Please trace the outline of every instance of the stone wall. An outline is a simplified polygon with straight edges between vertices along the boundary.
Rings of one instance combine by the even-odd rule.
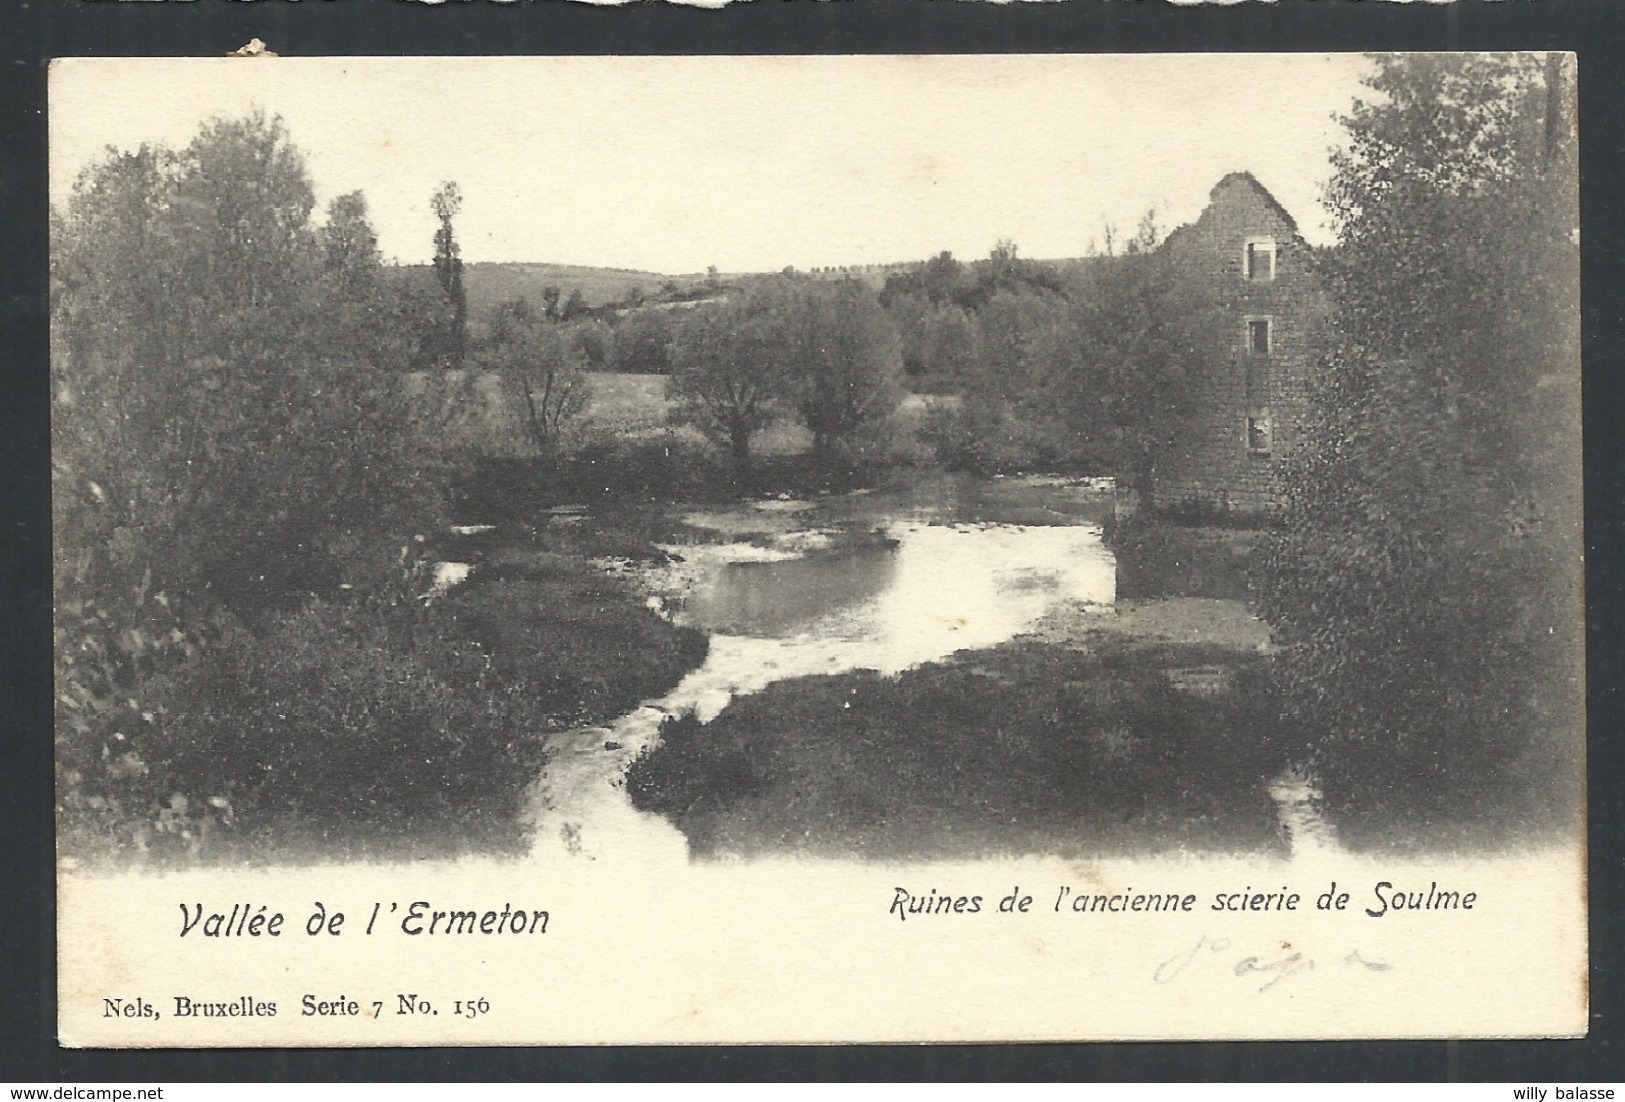
[[[1325,306],[1309,247],[1297,233],[1293,220],[1249,174],[1229,175],[1213,189],[1210,204],[1197,221],[1174,232],[1163,245],[1164,257],[1209,300],[1218,305],[1230,332],[1225,343],[1230,352],[1192,371],[1195,413],[1177,445],[1158,456],[1151,484],[1151,502],[1160,509],[1188,508],[1224,512],[1268,512],[1280,504],[1279,468],[1283,457],[1299,444],[1307,410],[1309,377],[1314,361],[1313,347],[1325,322]],[[1270,279],[1245,278],[1246,248],[1249,239],[1268,239],[1274,243],[1274,276]],[[1267,454],[1249,444],[1249,415],[1267,412],[1269,434]],[[1268,321],[1268,353],[1262,354],[1251,349],[1250,320]]]

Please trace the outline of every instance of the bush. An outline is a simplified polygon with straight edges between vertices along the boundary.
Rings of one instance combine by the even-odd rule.
[[[82,673],[69,664],[58,762],[63,850],[81,858],[217,858],[268,854],[415,856],[519,850],[526,842],[526,792],[545,764],[545,737],[555,731],[604,721],[669,688],[704,659],[706,640],[698,631],[673,627],[578,558],[542,554],[526,577],[482,580],[480,573],[425,607],[402,592],[356,596],[345,603],[318,601],[249,630],[224,622],[204,640],[182,634],[177,643],[155,611],[151,632],[112,632]],[[118,674],[104,684],[89,674],[112,669]],[[116,663],[102,659],[108,645],[124,656]],[[134,649],[164,661],[137,660]]]
[[[1244,600],[1250,596],[1251,572],[1268,534],[1260,530],[1231,527],[1191,526],[1143,511],[1118,519],[1109,526],[1108,543],[1117,560],[1117,597],[1124,599],[1183,597]]]
[[[512,849],[520,845],[523,793],[543,762],[544,719],[530,706],[528,683],[494,671],[477,646],[456,640],[435,612],[363,597],[349,604],[317,603],[277,619],[262,635],[226,632],[175,675],[144,686],[151,710],[140,736],[125,736],[131,747],[123,802],[103,800],[100,811],[124,818],[124,827],[102,841],[140,850],[205,852],[230,837],[227,854],[264,850],[418,855],[476,849]],[[85,814],[68,819],[87,825]]]
[[[709,490],[731,484],[731,470],[704,440],[689,432],[666,430],[630,437],[596,437],[571,454],[548,459],[484,457],[476,461],[469,476],[456,485],[453,495],[454,514],[462,523],[493,523],[529,519],[551,506],[611,501],[672,499],[703,494]]]
[[[201,647],[218,640],[224,621],[216,620],[205,632],[201,620],[189,626],[176,616],[168,597],[145,583],[107,608],[88,595],[65,597],[57,602],[54,640],[57,668],[56,792],[60,846],[66,854],[147,849],[155,832],[165,841],[190,843],[189,801],[148,765],[159,705],[174,677],[195,663]],[[139,610],[133,624],[117,613],[130,608]]]
[[[1264,847],[1280,844],[1264,783],[1284,765],[1260,658],[1223,657],[1234,673],[1231,689],[1209,696],[1188,696],[1163,671],[1170,664],[1220,660],[1196,649],[1087,654],[1033,644],[1014,644],[887,678],[866,672],[785,681],[735,701],[708,725],[686,716],[666,720],[661,744],[640,756],[627,777],[634,806],[672,817],[697,854],[804,851],[881,858],[959,856],[989,850],[1052,853],[1083,846],[1163,847],[1183,844]]]
[[[574,500],[668,499],[698,493],[707,487],[728,481],[727,469],[714,448],[689,433],[670,431],[631,439],[622,438],[589,443],[566,461],[560,471],[562,485],[575,493]]]
[[[1580,825],[1583,784],[1583,652],[1579,349],[1578,149],[1573,130],[1574,74],[1561,55],[1407,54],[1381,58],[1366,81],[1371,90],[1343,120],[1348,144],[1335,155],[1326,194],[1341,240],[1323,255],[1322,276],[1335,302],[1333,339],[1321,357],[1302,444],[1285,467],[1285,527],[1260,572],[1260,604],[1279,641],[1282,682],[1298,723],[1317,743],[1321,780],[1343,836],[1358,845],[1443,845],[1449,831],[1478,847],[1545,830],[1572,842]]]
[[[533,459],[485,458],[475,463],[472,475],[459,484],[454,494],[454,514],[460,523],[529,522],[554,505],[655,501],[695,501],[751,494],[841,492],[874,484],[895,466],[921,458],[908,442],[888,441],[878,432],[859,434],[824,463],[809,455],[757,455],[743,472],[695,434],[676,430],[619,440],[601,440],[586,444],[573,454],[550,463]]]
[[[853,433],[844,456],[850,468],[867,473],[868,477],[878,476],[882,472],[902,467],[916,467],[930,464],[935,459],[935,446],[925,438],[925,431],[935,404],[925,404],[917,399],[908,399],[888,418],[866,425]]]
[[[715,841],[707,834],[705,825],[728,813],[733,804],[760,794],[767,787],[745,745],[734,741],[707,747],[708,730],[691,711],[661,720],[658,743],[643,748],[626,773],[626,789],[634,806],[664,814],[685,825],[692,849],[704,853]]]
[[[524,685],[530,709],[556,729],[601,723],[672,687],[705,659],[707,638],[696,629],[675,627],[638,602],[615,580],[601,576],[581,561],[559,557],[535,577],[482,581],[478,574],[445,598],[442,613],[448,631],[456,638],[470,640],[498,685]]]
[[[1079,439],[1057,418],[1040,418],[1002,402],[968,399],[960,406],[936,405],[924,415],[920,436],[946,469],[984,474],[1012,474],[1040,470],[1089,469],[1093,474],[1110,473],[1106,463],[1094,463]]]

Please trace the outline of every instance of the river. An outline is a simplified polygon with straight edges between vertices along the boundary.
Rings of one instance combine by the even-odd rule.
[[[686,841],[665,819],[634,810],[620,785],[630,761],[656,738],[662,718],[690,711],[709,721],[733,699],[787,678],[865,669],[894,673],[959,651],[993,646],[1018,635],[1062,602],[1109,606],[1115,598],[1115,561],[1102,542],[1103,524],[1113,505],[1109,482],[1036,477],[992,479],[938,477],[901,488],[804,499],[771,499],[724,510],[671,508],[682,521],[682,538],[665,549],[674,557],[670,566],[636,572],[639,583],[675,622],[704,629],[711,637],[707,659],[672,691],[607,725],[565,732],[551,740],[552,759],[534,795],[535,856],[625,861],[686,861]]]

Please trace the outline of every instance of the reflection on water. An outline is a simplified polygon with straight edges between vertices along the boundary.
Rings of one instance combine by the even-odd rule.
[[[665,711],[697,710],[702,719],[710,719],[735,695],[757,691],[784,678],[867,669],[893,673],[966,649],[992,646],[1019,634],[1063,598],[1110,604],[1114,595],[1114,566],[1096,528],[914,525],[896,529],[897,549],[821,553],[786,562],[716,563],[696,584],[677,620],[713,631],[708,659],[658,704]]]
[[[690,593],[679,621],[712,631],[760,637],[775,637],[793,634],[829,613],[871,601],[886,589],[895,576],[898,556],[887,549],[867,549],[844,553],[832,553],[773,561],[725,561]]]
[[[1064,481],[959,479],[904,493],[848,495],[794,508],[766,502],[727,514],[692,514],[696,542],[681,549],[684,563],[666,603],[677,620],[711,632],[710,654],[669,694],[604,727],[570,732],[553,741],[554,755],[538,794],[536,852],[665,860],[686,859],[686,844],[669,822],[634,810],[617,785],[631,760],[657,737],[662,718],[690,710],[709,721],[733,699],[784,678],[867,669],[891,674],[966,649],[994,646],[1024,631],[1062,600],[1110,604],[1115,598],[1115,561],[1103,545],[1098,519],[1109,502],[1098,485]],[[738,540],[744,534],[771,545],[769,552]],[[814,532],[834,535],[817,541],[800,538]]]

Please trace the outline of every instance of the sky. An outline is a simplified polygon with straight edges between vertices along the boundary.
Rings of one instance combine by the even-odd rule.
[[[1333,116],[1350,108],[1369,63],[1359,55],[1066,55],[735,57],[74,59],[53,65],[49,99],[53,202],[65,200],[79,171],[113,148],[132,149],[147,141],[183,147],[206,119],[260,110],[282,117],[306,159],[320,208],[340,193],[363,190],[385,257],[409,264],[429,261],[435,225],[429,200],[442,180],[457,181],[464,199],[456,230],[466,261],[547,261],[674,273],[755,271],[917,260],[948,249],[964,260],[983,256],[1003,238],[1034,259],[1085,255],[1110,221],[1125,233],[1154,205],[1165,228],[1195,219],[1215,182],[1230,171],[1251,171],[1293,215],[1311,243],[1331,240],[1320,196],[1341,131]]]

